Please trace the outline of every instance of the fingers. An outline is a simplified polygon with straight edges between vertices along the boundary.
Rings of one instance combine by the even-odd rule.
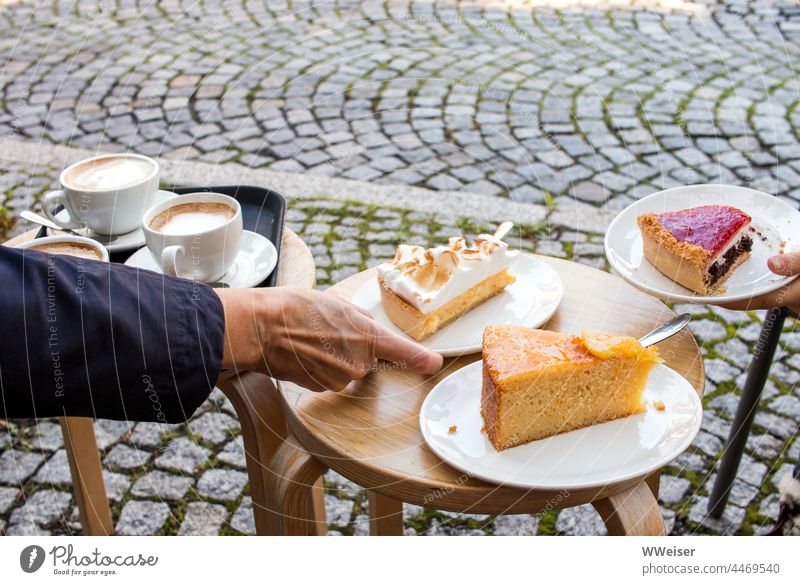
[[[734,310],[757,310],[775,307],[778,306],[782,299],[774,293],[770,293],[749,299],[727,303],[719,305],[723,308]]]
[[[768,260],[768,268],[774,273],[785,276],[791,276],[800,274],[800,252],[794,252],[790,253],[773,256]]]
[[[423,374],[433,374],[439,371],[443,364],[442,356],[402,336],[395,334],[386,328],[376,324],[376,354],[378,358],[393,362],[403,362],[407,364],[410,370]]]
[[[790,284],[772,292],[752,298],[720,305],[724,308],[736,310],[756,310],[787,306],[794,307],[800,303],[800,279],[796,279]]]

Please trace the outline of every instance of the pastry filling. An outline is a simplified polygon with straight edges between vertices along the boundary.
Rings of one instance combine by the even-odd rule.
[[[751,251],[753,242],[752,237],[748,234],[743,234],[737,244],[731,247],[713,264],[709,268],[705,280],[706,286],[712,287],[719,281],[724,278],[735,264],[737,259],[741,256]]]

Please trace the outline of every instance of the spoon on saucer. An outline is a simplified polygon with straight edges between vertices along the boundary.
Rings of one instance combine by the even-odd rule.
[[[23,210],[19,215],[22,219],[54,230],[66,232],[81,236],[85,236],[86,230],[77,230],[62,227],[45,217],[29,210]],[[93,233],[90,237],[103,244],[110,244],[118,240],[119,237],[102,235]]]
[[[639,341],[643,347],[647,347],[665,340],[681,331],[690,321],[690,314],[682,314],[677,316],[640,338]]]

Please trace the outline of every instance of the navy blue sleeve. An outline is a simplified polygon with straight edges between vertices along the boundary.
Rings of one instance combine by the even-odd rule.
[[[206,285],[125,266],[0,246],[0,418],[71,416],[174,423],[186,420],[211,392],[220,370],[223,350],[224,316],[220,298]]]

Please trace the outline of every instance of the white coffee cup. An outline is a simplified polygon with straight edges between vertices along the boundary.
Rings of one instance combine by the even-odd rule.
[[[208,192],[199,192],[184,195],[156,204],[146,211],[143,218],[143,227],[147,247],[166,274],[206,282],[217,282],[233,265],[240,248],[240,241],[243,229],[241,206],[236,199],[223,194]]]
[[[92,260],[105,262],[109,262],[109,255],[107,249],[101,244],[95,240],[79,236],[71,235],[64,236],[53,236],[33,239],[20,243],[14,247],[21,249],[37,249],[42,252],[55,254],[66,255]],[[89,253],[93,253],[97,257],[92,257]],[[70,250],[71,247],[76,249]]]
[[[42,202],[43,211],[56,224],[67,229],[86,227],[101,235],[117,235],[130,232],[141,227],[143,213],[154,203],[159,186],[159,167],[156,161],[146,156],[126,153],[99,156],[80,161],[66,168],[60,175],[61,190],[47,193]],[[59,204],[63,204],[67,214],[67,220],[59,219],[54,209]]]

